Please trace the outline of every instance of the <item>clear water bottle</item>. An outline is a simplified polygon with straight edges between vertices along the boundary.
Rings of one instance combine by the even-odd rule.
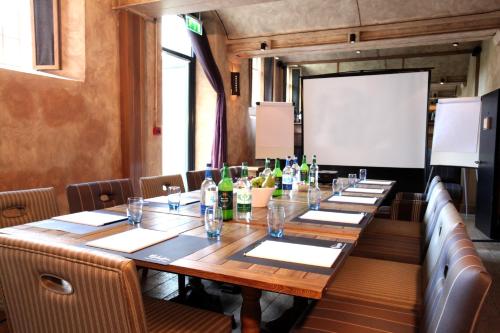
[[[287,196],[288,195],[289,195],[292,189],[293,185],[293,171],[290,165],[290,161],[291,160],[287,159],[285,168],[283,169],[282,176],[282,181],[283,195]]]
[[[292,168],[293,174],[293,187],[296,188],[298,183],[300,182],[300,167],[298,164],[298,159],[295,155],[294,160],[294,161],[291,168]]]
[[[251,189],[252,187],[250,182],[248,179],[248,167],[246,162],[243,162],[242,165],[241,178],[239,178],[235,185],[237,195],[236,212],[236,219],[240,221],[251,222],[252,210],[251,204],[252,202],[252,193]]]
[[[320,206],[321,196],[321,192],[318,186],[310,186],[308,190],[308,205],[309,209],[314,210],[319,210]]]
[[[309,173],[309,182],[310,186],[315,187],[319,186],[318,185],[318,179],[319,167],[318,167],[316,155],[313,155],[313,160],[311,166],[310,164]]]
[[[271,168],[270,167],[270,161],[267,157],[266,159],[265,162],[265,167],[262,173],[261,172],[261,177],[265,180],[272,172]]]
[[[207,207],[213,207],[217,205],[218,192],[218,188],[216,184],[212,178],[212,170],[211,165],[209,162],[206,167],[205,178],[201,185],[200,192],[201,197],[200,202],[201,212],[201,216],[204,216]]]

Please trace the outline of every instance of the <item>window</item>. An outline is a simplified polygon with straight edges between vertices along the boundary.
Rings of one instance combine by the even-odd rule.
[[[0,67],[8,67],[32,69],[32,46],[31,9],[30,0],[0,0]]]
[[[193,169],[194,165],[194,82],[195,73],[194,60],[192,56],[190,39],[185,27],[184,21],[180,16],[171,15],[162,17],[162,98],[163,104],[162,117],[163,121],[162,126],[162,174],[180,174],[185,175],[186,171]]]
[[[251,86],[251,106],[256,106],[256,102],[259,102],[263,100],[263,87],[262,80],[263,82],[262,59],[260,58],[251,58],[251,67],[252,71],[251,76],[252,81]]]

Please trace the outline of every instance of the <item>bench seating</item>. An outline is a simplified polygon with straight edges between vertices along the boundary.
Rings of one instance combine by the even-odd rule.
[[[296,326],[293,331],[298,333],[327,332],[347,332],[351,333],[364,332],[472,332],[476,326],[481,308],[491,284],[491,277],[486,271],[462,224],[457,224],[449,233],[439,252],[439,256],[431,272],[426,271],[425,266],[421,267],[419,279],[419,266],[364,258],[352,258],[357,265],[355,271],[346,264],[347,270],[342,269],[339,275],[345,274],[340,283],[336,277],[325,297],[316,303],[309,312]],[[340,286],[351,290],[351,295],[341,292]],[[350,284],[345,284],[348,277]],[[356,298],[352,296],[358,291]]]
[[[362,234],[353,253],[356,256],[395,261],[414,264],[421,264],[425,255],[429,243],[441,210],[452,200],[442,184],[438,183],[435,187],[431,196],[425,213],[423,222],[412,222],[384,219],[374,219]]]

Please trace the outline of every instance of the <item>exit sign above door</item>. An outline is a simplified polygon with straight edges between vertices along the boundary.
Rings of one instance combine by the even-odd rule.
[[[202,25],[201,21],[189,15],[186,15],[185,18],[186,25],[187,29],[191,31],[200,35],[204,34],[203,33],[202,29]]]

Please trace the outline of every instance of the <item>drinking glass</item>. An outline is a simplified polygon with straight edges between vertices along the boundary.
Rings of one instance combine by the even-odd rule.
[[[128,223],[133,225],[138,224],[141,222],[143,213],[143,204],[144,202],[142,197],[129,197],[128,199],[127,212]]]
[[[356,176],[358,175],[354,174],[349,174],[348,177],[348,183],[350,187],[356,187],[356,183],[357,181]]]
[[[223,223],[222,208],[220,207],[207,207],[205,211],[204,221],[205,225],[205,229],[207,233],[208,238],[212,238],[219,239],[220,237],[222,227]]]
[[[367,170],[365,169],[360,169],[359,172],[359,177],[360,181],[365,181],[367,178]]]
[[[310,186],[308,190],[308,203],[309,209],[315,210],[319,210],[321,198],[321,192],[319,188],[315,186]]]
[[[271,237],[281,238],[284,234],[285,212],[284,206],[273,206],[268,209],[267,219],[268,227],[268,232]]]
[[[181,194],[181,190],[179,186],[169,186],[167,189],[169,210],[174,210],[179,210],[178,209],[180,205]]]
[[[341,196],[344,185],[344,182],[340,179],[336,178],[338,179],[333,179],[332,183],[332,187],[333,195],[337,196]]]

